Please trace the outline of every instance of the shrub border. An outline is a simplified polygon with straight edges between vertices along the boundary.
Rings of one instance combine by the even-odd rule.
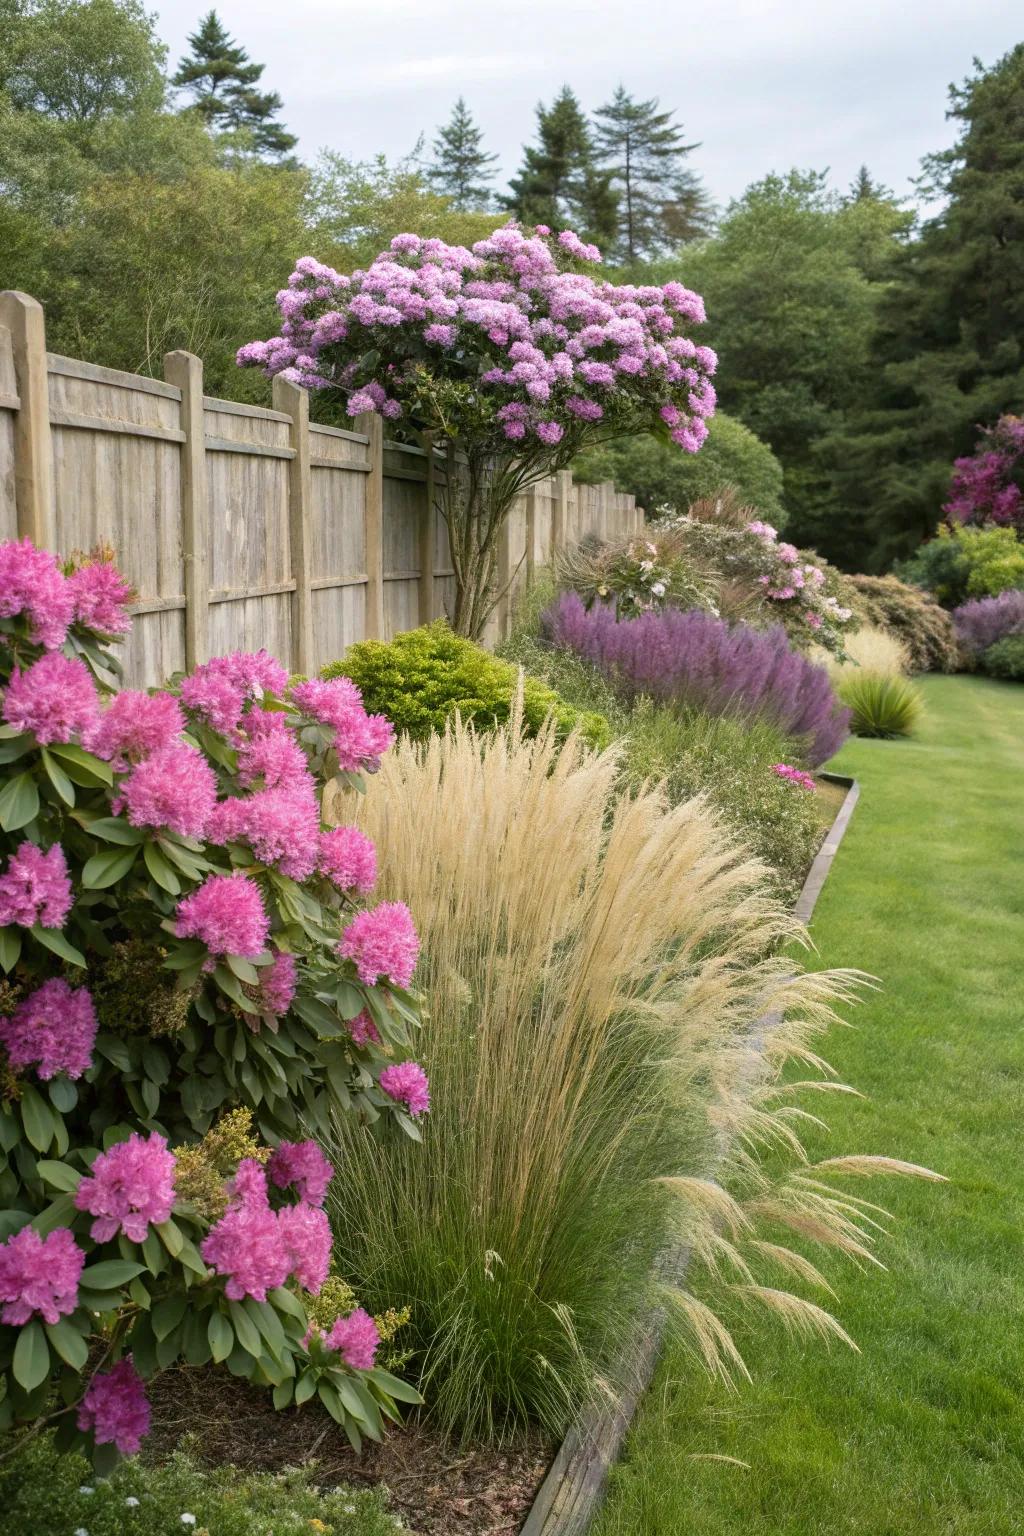
[[[520,1531],[520,1536],[585,1536],[603,1501],[609,1472],[620,1451],[640,1401],[649,1385],[660,1357],[666,1319],[663,1311],[656,1308],[630,1351],[632,1362],[624,1388],[613,1401],[588,1410],[577,1425],[572,1427],[556,1453]],[[808,924],[860,795],[860,785],[854,777],[822,771],[816,777],[827,782],[846,786],[846,796],[811,866],[794,907],[794,916]],[[661,1267],[665,1279],[679,1283],[684,1278],[690,1258],[689,1248],[682,1244],[666,1254]]]

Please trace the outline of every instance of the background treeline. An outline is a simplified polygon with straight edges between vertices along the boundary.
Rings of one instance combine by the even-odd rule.
[[[171,62],[139,0],[0,0],[0,287],[24,288],[45,302],[50,348],[131,371],[159,372],[164,351],[183,346],[205,357],[208,390],[235,398],[264,398],[264,381],[233,366],[238,344],[276,329],[275,294],[304,250],[345,269],[371,258],[393,234],[408,229],[468,244],[506,217],[576,229],[600,244],[615,275],[642,281],[678,277],[706,296],[707,338],[720,353],[720,414],[704,452],[690,460],[647,439],[612,447],[579,470],[636,492],[645,505],[682,503],[730,481],[793,536],[848,568],[883,569],[935,531],[955,457],[973,450],[978,430],[1024,401],[1024,44],[950,90],[955,144],[926,159],[918,185],[928,213],[915,216],[865,170],[845,192],[830,187],[825,172],[798,170],[765,176],[722,210],[714,209],[692,165],[697,150],[671,112],[619,89],[588,111],[568,86],[538,108],[518,166],[505,187],[469,104],[459,99],[448,121],[403,159],[356,162],[327,149],[308,165],[297,160],[280,99],[213,12],[198,21],[185,59]]]

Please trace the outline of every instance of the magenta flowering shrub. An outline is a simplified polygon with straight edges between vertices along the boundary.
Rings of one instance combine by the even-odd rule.
[[[1008,414],[1001,417],[994,427],[983,430],[981,442],[973,455],[955,460],[949,499],[943,508],[949,523],[979,525],[993,524],[1014,526],[1020,536],[1024,536],[1024,418]]]
[[[772,771],[781,778],[806,791],[814,792],[816,788],[816,784],[812,775],[799,769],[794,766],[782,763],[772,765]]]
[[[971,600],[960,605],[951,615],[959,642],[970,655],[976,657],[1008,635],[1024,634],[1024,590],[1010,589],[997,596]]]
[[[118,667],[105,644],[128,630],[130,589],[106,558],[64,571],[54,557],[24,542],[0,545],[0,1431],[52,1418],[62,1447],[83,1446],[103,1464],[137,1450],[148,1425],[145,1380],[173,1362],[216,1363],[271,1389],[278,1407],[317,1395],[357,1445],[416,1394],[375,1365],[366,1322],[353,1312],[325,1335],[310,1328],[308,1305],[330,1274],[333,1237],[324,1204],[334,1170],[317,1145],[339,1113],[419,1138],[417,1120],[429,1109],[429,1085],[413,1058],[420,1004],[410,988],[420,945],[402,902],[365,906],[376,882],[376,848],[357,828],[323,826],[321,797],[328,780],[355,786],[392,743],[391,724],[367,712],[349,679],[289,685],[284,668],[265,652],[216,658],[155,693],[115,689]],[[195,1157],[234,1111],[246,1111],[262,1138],[197,1184]]]
[[[433,443],[450,449],[447,473],[438,477],[439,506],[448,523],[456,581],[455,630],[476,639],[493,604],[497,530],[516,494],[604,438],[656,429],[685,452],[698,451],[715,408],[715,353],[685,335],[685,327],[705,321],[703,301],[681,284],[616,285],[580,270],[600,262],[600,252],[570,232],[526,231],[510,223],[469,249],[402,233],[365,269],[344,276],[310,257],[303,257],[277,299],[282,321],[280,336],[243,345],[236,360],[314,390],[336,390],[349,417],[373,411],[411,437],[428,433]]]
[[[833,756],[847,735],[850,712],[838,703],[827,672],[790,647],[781,626],[763,632],[741,624],[731,625],[700,610],[667,610],[618,621],[609,605],[595,605],[588,611],[576,593],[563,593],[543,617],[543,629],[554,646],[575,652],[600,669],[610,682],[631,700],[645,695],[660,703],[697,708],[713,715],[756,715],[772,721],[791,736],[807,739],[807,759],[813,767]]]

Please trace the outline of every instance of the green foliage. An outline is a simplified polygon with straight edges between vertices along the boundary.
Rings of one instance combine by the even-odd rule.
[[[795,543],[812,545],[834,561],[856,560],[860,532],[840,516],[813,449],[849,407],[871,392],[870,337],[887,258],[910,219],[887,199],[844,200],[828,190],[822,173],[793,171],[784,177],[773,174],[754,184],[727,208],[714,238],[690,247],[657,268],[658,277],[677,276],[705,297],[711,342],[721,357],[716,382],[721,406],[769,445],[785,470],[783,501],[789,513],[788,530]]]
[[[912,558],[902,564],[898,572],[903,578],[929,590],[948,608],[957,607],[969,597],[997,596],[1005,590],[1024,588],[1024,548],[1013,528],[996,526],[981,527],[965,526],[953,528],[940,524],[937,537],[922,545]]]
[[[982,668],[993,677],[1011,680],[1024,681],[1024,635],[1017,634],[1007,636],[985,650],[981,659]]]
[[[840,669],[835,678],[835,686],[840,699],[853,712],[849,728],[856,736],[889,738],[912,735],[919,721],[922,708],[920,693],[907,679],[888,673],[850,667]]]
[[[921,589],[891,576],[858,576],[848,578],[854,601],[863,618],[869,623],[891,632],[906,647],[912,672],[955,672],[960,665],[960,649],[950,614]]]
[[[78,1454],[58,1454],[50,1436],[27,1443],[12,1459],[0,1464],[0,1501],[4,1510],[4,1536],[40,1536],[40,1532],[67,1533],[86,1530],[89,1536],[176,1536],[206,1532],[221,1536],[279,1536],[284,1530],[332,1533],[347,1536],[395,1536],[396,1517],[388,1511],[383,1492],[336,1487],[327,1492],[314,1484],[312,1470],[290,1470],[276,1475],[242,1472],[232,1467],[204,1468],[187,1454],[178,1452],[163,1466],[145,1466],[135,1460],[122,1464],[107,1478],[97,1479],[87,1461]]]
[[[17,0],[0,11],[0,90],[6,91],[17,110],[41,114],[69,124],[88,125],[109,117],[160,107],[164,92],[162,69],[165,50],[157,37],[154,20],[136,0]]]
[[[497,156],[483,150],[483,132],[475,122],[464,99],[461,95],[455,103],[449,122],[439,129],[433,145],[433,161],[428,172],[429,180],[436,190],[449,199],[453,208],[461,212],[487,209],[493,193],[487,184],[493,180]]]
[[[454,713],[484,729],[505,723],[510,717],[519,681],[518,668],[454,633],[445,621],[440,621],[397,636],[392,642],[362,641],[350,647],[343,660],[328,664],[321,673],[325,677],[349,676],[360,689],[368,711],[387,715],[397,729],[419,740],[442,730]],[[529,735],[537,734],[550,712],[562,737],[578,727],[589,746],[604,746],[609,738],[608,722],[595,712],[576,709],[538,679],[526,676],[523,685],[524,726]]]
[[[708,231],[711,220],[711,204],[697,176],[686,166],[686,158],[697,145],[684,143],[682,127],[674,121],[674,111],[659,111],[658,99],[638,100],[619,85],[610,100],[596,109],[594,130],[597,159],[611,179],[612,189],[618,193],[618,238],[607,256],[631,267]]]
[[[618,227],[619,201],[609,172],[600,170],[595,163],[594,135],[576,95],[565,85],[550,105],[537,104],[537,143],[524,146],[522,167],[512,180],[504,204],[519,221],[528,225],[543,224],[555,229],[569,227],[603,247],[614,244]]]
[[[830,479],[862,548],[872,550],[872,570],[912,551],[931,532],[949,489],[952,460],[973,453],[979,424],[991,427],[1003,412],[1018,410],[1024,391],[1024,241],[1020,237],[1020,188],[1024,165],[1024,44],[1018,44],[990,69],[979,63],[962,85],[950,87],[950,112],[960,131],[954,147],[925,161],[924,190],[942,206],[895,258],[888,289],[881,292],[876,331],[870,347],[871,382],[828,448]]]
[[[740,502],[756,510],[756,515],[782,528],[787,517],[782,504],[783,469],[771,448],[738,420],[720,411],[710,420],[708,436],[697,455],[680,454],[678,449],[649,434],[612,441],[581,454],[572,467],[575,478],[585,483],[614,482],[618,490],[633,494],[648,514],[665,505],[683,511],[695,501],[713,497],[731,487]]]
[[[286,154],[296,146],[297,138],[274,120],[283,105],[277,92],[261,92],[256,88],[266,66],[251,62],[246,51],[235,43],[223,27],[215,11],[211,9],[202,19],[196,31],[188,37],[191,54],[182,59],[172,82],[175,87],[187,89],[192,97],[192,108],[209,128],[241,136],[241,145],[249,143],[256,152],[276,157]]]

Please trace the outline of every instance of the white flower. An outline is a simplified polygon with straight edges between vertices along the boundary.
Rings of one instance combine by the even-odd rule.
[[[80,1494],[87,1495],[93,1494],[95,1490],[93,1486],[87,1485],[81,1485],[78,1490]]]
[[[126,1506],[131,1508],[138,1507],[140,1503],[139,1499],[133,1496],[130,1496],[125,1499]]]
[[[651,590],[653,594],[659,597],[664,595],[666,588],[664,582],[659,581],[652,584]]]
[[[196,1515],[187,1512],[180,1515],[180,1519],[181,1523],[187,1526],[194,1526],[197,1522]]]
[[[353,1504],[347,1504],[343,1506],[343,1512],[347,1514],[356,1514],[356,1506]]]
[[[87,1529],[83,1527],[78,1527],[74,1533],[74,1536],[89,1536],[89,1533]]]

